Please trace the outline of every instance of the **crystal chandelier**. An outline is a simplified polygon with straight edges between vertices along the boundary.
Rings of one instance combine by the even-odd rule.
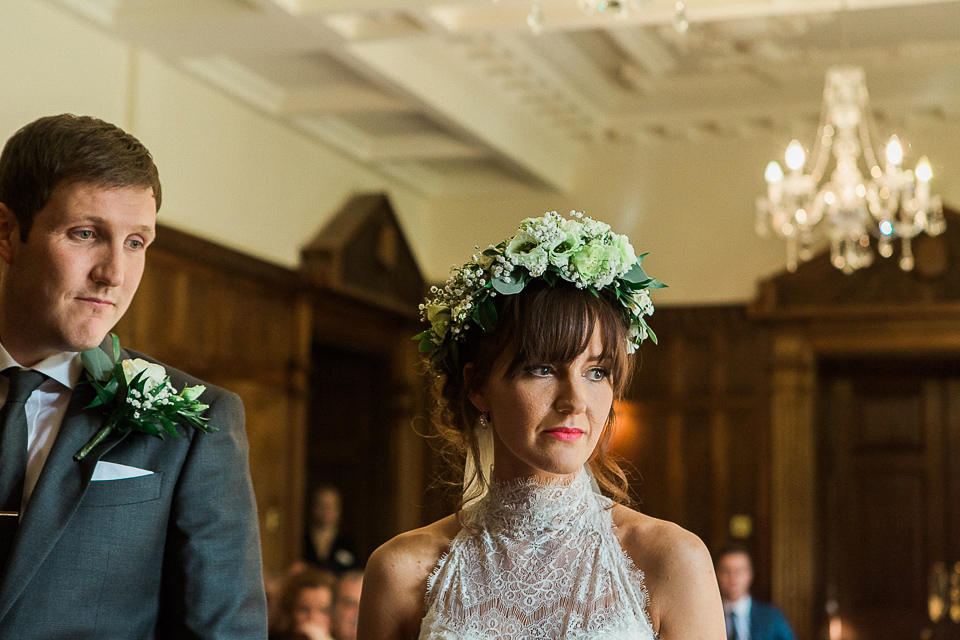
[[[887,145],[883,168],[879,165],[870,136],[870,116],[863,68],[849,66],[834,66],[827,70],[821,119],[808,173],[805,168],[807,155],[799,141],[793,140],[787,148],[785,156],[787,174],[775,160],[766,167],[767,196],[757,198],[757,233],[766,236],[769,230],[787,241],[787,269],[795,272],[798,262],[811,258],[821,232],[829,240],[832,264],[848,274],[870,265],[874,259],[870,237],[876,238],[877,250],[883,258],[892,256],[894,239],[901,242],[900,268],[908,272],[914,265],[911,242],[921,231],[936,236],[945,230],[941,198],[930,194],[931,166],[926,157],[921,157],[914,170],[902,168],[903,148],[897,136],[892,136]]]

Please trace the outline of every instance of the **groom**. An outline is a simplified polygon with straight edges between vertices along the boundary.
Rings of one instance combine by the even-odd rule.
[[[78,352],[109,343],[107,335],[124,314],[138,288],[161,201],[159,177],[150,154],[138,140],[114,126],[93,118],[64,115],[42,118],[20,129],[6,144],[0,157],[0,372],[0,638],[27,640],[55,638],[258,639],[267,636],[256,509],[249,474],[242,404],[236,395],[210,385],[199,400],[208,405],[209,433],[178,426],[184,437],[159,439],[136,431],[110,435],[79,462],[73,456],[97,433],[108,417],[103,408],[86,409],[95,395],[85,378]],[[166,372],[177,392],[200,381],[167,367]]]

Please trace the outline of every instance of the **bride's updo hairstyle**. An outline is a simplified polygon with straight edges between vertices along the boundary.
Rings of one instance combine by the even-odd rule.
[[[621,398],[628,385],[633,364],[629,356],[647,336],[656,341],[644,318],[654,313],[648,291],[665,286],[645,274],[626,236],[613,233],[609,226],[573,211],[569,220],[552,211],[539,218],[524,219],[516,235],[474,256],[472,260],[454,271],[444,287],[434,287],[420,312],[431,327],[417,336],[433,380],[435,404],[432,414],[434,426],[445,445],[440,451],[466,463],[464,503],[483,493],[490,479],[484,456],[492,454],[481,446],[478,430],[481,414],[468,397],[486,383],[501,358],[506,358],[506,376],[513,377],[535,364],[568,365],[587,349],[595,331],[599,327],[602,346],[600,361],[610,373],[615,398]],[[626,475],[608,453],[614,417],[612,408],[589,465],[599,486],[617,502],[629,502]]]

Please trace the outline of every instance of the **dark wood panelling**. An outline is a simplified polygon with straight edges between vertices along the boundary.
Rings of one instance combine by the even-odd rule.
[[[722,306],[714,307],[669,307],[657,309],[654,325],[661,343],[641,346],[641,365],[628,395],[639,444],[628,450],[617,450],[642,480],[633,484],[633,493],[639,497],[642,512],[673,521],[698,534],[713,551],[732,540],[731,517],[750,524],[750,531],[735,531],[754,554],[756,573],[754,593],[761,598],[769,597],[769,456],[768,343],[764,329],[747,317],[745,306]]]

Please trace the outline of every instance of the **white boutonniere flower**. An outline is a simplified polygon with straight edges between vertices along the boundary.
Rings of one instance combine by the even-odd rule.
[[[214,430],[202,414],[209,406],[197,400],[206,388],[202,385],[186,387],[178,393],[161,365],[138,358],[119,361],[120,350],[118,337],[111,333],[113,358],[97,347],[81,353],[81,361],[88,378],[86,382],[92,385],[97,396],[86,408],[103,407],[109,416],[106,423],[88,443],[73,458],[80,461],[98,444],[113,432],[137,431],[162,438],[165,433],[179,437],[178,425],[185,430],[192,427],[205,431]]]

